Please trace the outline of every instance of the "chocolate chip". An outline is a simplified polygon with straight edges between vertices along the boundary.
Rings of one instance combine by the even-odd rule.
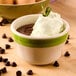
[[[58,67],[59,67],[59,65],[58,61],[55,61],[53,65],[53,66]]]
[[[70,55],[70,54],[67,50],[64,55],[65,57],[69,57]]]
[[[1,47],[0,47],[1,50],[3,48]]]
[[[22,72],[19,70],[16,72],[16,76],[22,76]]]
[[[0,76],[1,76],[1,69],[0,71]]]
[[[3,26],[2,23],[3,22],[0,22],[0,26]]]
[[[32,70],[28,70],[27,75],[33,75],[33,71]]]
[[[66,44],[70,43],[69,42],[70,36],[69,34],[65,43]]]
[[[2,68],[1,71],[2,73],[6,73],[7,71],[6,67]]]
[[[3,62],[6,63],[8,60],[8,58],[3,58]]]
[[[0,54],[4,54],[5,53],[5,49],[1,48],[0,49]]]
[[[8,61],[4,64],[7,66],[10,66],[10,61]]]
[[[67,39],[70,39],[70,35],[69,34]]]
[[[14,42],[14,41],[10,36],[8,39],[9,42]]]
[[[9,23],[7,19],[4,18],[2,21],[2,24],[8,24]]]
[[[3,59],[1,55],[0,57],[0,61],[1,63]]]
[[[18,66],[17,65],[16,62],[12,62],[11,66],[14,67]]]
[[[65,44],[68,44],[69,42],[70,41],[66,40]]]
[[[12,48],[11,47],[9,44],[5,44],[5,48],[8,49]]]
[[[17,4],[17,1],[15,0],[13,0],[13,4]]]
[[[5,32],[2,36],[3,39],[4,37],[4,39],[8,37],[6,35]]]

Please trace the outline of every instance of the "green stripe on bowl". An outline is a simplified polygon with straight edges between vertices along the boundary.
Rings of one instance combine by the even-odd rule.
[[[40,48],[45,47],[50,47],[58,45],[66,41],[68,34],[67,32],[64,36],[62,36],[57,38],[49,39],[44,40],[46,39],[42,40],[36,39],[38,40],[34,39],[30,39],[22,37],[19,36],[13,33],[14,40],[19,44],[30,47],[42,47]]]

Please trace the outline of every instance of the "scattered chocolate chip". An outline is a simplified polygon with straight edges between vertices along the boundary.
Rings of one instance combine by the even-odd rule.
[[[0,26],[3,26],[2,23],[3,22],[0,22]]]
[[[8,61],[4,64],[7,66],[10,66],[10,61]]]
[[[12,48],[11,47],[9,44],[5,44],[5,48],[8,49]]]
[[[70,35],[69,34],[67,39],[70,39]]]
[[[27,75],[33,75],[33,71],[32,70],[28,70]]]
[[[13,4],[17,4],[17,1],[15,0],[13,0]]]
[[[66,44],[70,43],[69,42],[70,36],[69,34],[65,43]]]
[[[65,44],[68,44],[69,42],[70,41],[66,40]]]
[[[70,54],[67,50],[64,55],[65,57],[69,57],[70,55]]]
[[[2,68],[1,71],[2,73],[6,73],[7,71],[6,67]]]
[[[9,42],[14,42],[14,41],[10,36],[8,39]]]
[[[0,26],[5,26],[3,25],[11,23],[14,19],[11,19],[13,20],[7,19],[2,17],[2,19],[0,19]]]
[[[0,71],[0,76],[1,76],[1,69]]]
[[[2,36],[3,39],[4,37],[4,39],[8,37],[6,35],[5,32]]]
[[[22,72],[19,70],[16,72],[16,76],[22,76]]]
[[[2,21],[2,24],[8,24],[9,23],[7,19],[4,18]]]
[[[3,48],[1,47],[0,47],[1,50]]]
[[[1,63],[3,59],[1,55],[0,57],[0,61]]]
[[[17,65],[16,62],[12,62],[11,66],[14,67],[18,66]]]
[[[6,63],[8,60],[8,58],[3,58],[3,62]]]
[[[59,65],[58,61],[55,61],[53,65],[53,66],[58,67],[59,67]]]
[[[1,48],[0,49],[0,54],[4,54],[5,53],[5,49]]]

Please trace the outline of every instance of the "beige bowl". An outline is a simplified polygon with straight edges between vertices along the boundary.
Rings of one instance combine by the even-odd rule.
[[[34,14],[38,13],[42,11],[41,5],[44,5],[45,8],[48,4],[49,2],[49,0],[42,0],[40,1],[32,4],[20,5],[8,4],[9,5],[5,4],[0,4],[0,16],[4,17],[8,19],[14,19],[24,15],[33,14]]]

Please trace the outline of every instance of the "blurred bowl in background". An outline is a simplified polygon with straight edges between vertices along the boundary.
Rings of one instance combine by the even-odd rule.
[[[49,0],[43,0],[30,4],[25,4],[23,5],[19,4],[21,5],[15,4],[0,4],[0,16],[8,19],[15,19],[21,16],[30,14],[34,14],[38,13],[42,11],[41,5],[44,5],[44,9],[47,5],[48,7]]]

